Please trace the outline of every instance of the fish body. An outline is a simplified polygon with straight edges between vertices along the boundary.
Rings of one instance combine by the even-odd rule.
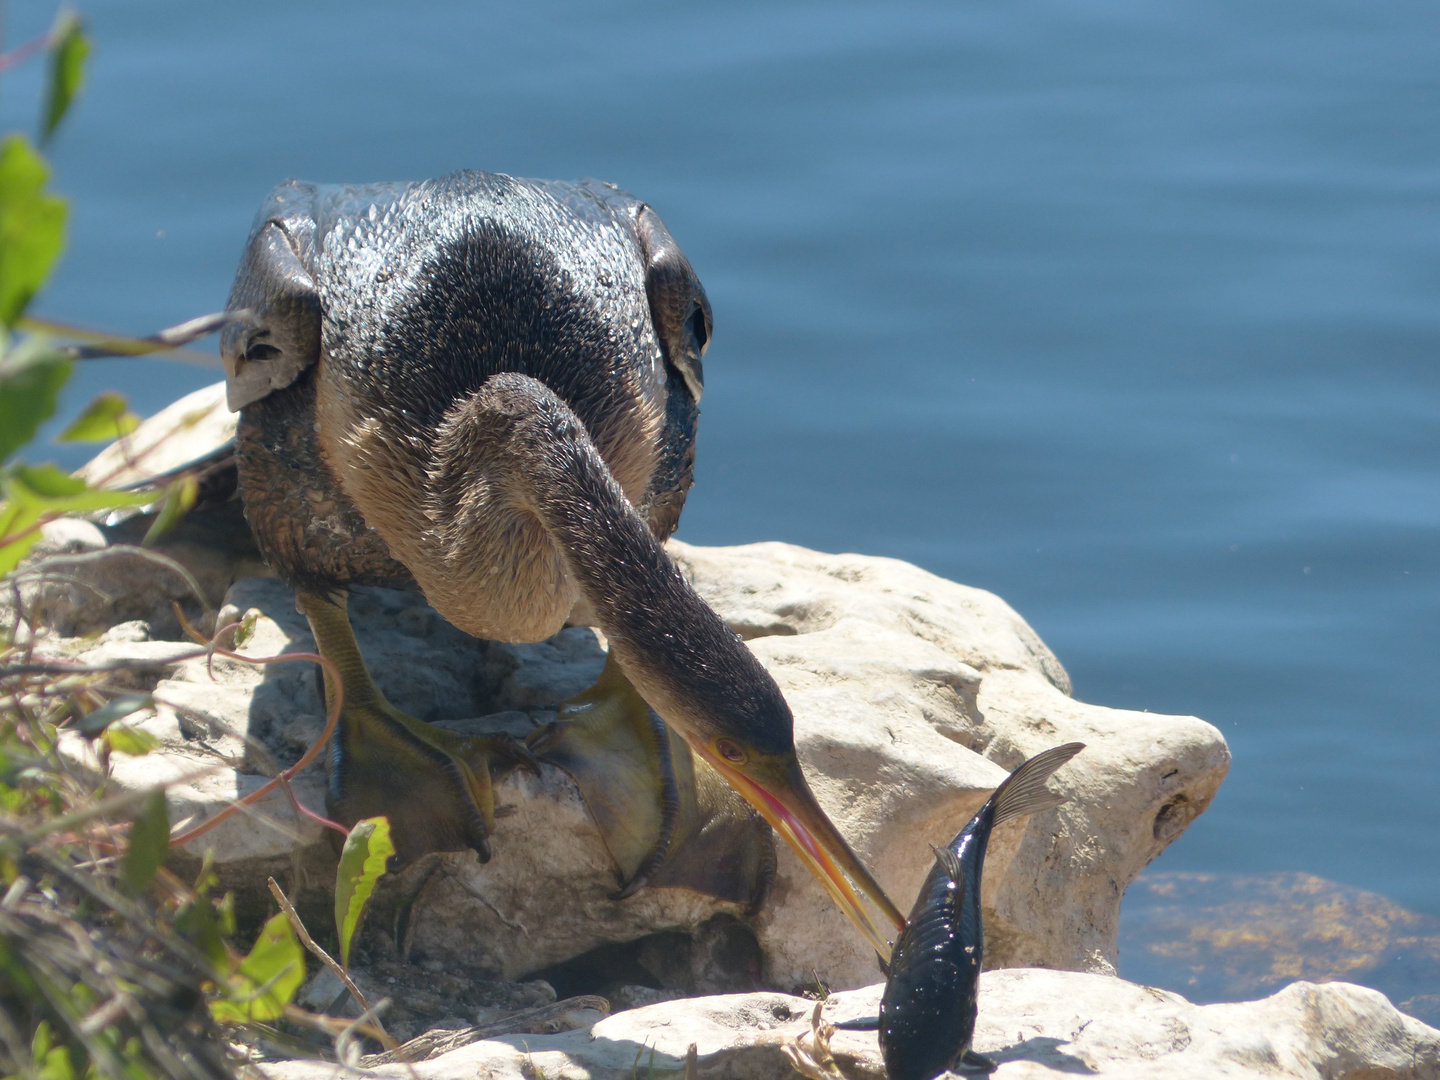
[[[1045,790],[1046,779],[1082,749],[1084,744],[1070,743],[1046,751],[1025,761],[1006,779],[956,837],[944,848],[935,848],[936,861],[922,885],[906,927],[895,944],[880,1008],[879,1038],[889,1080],[930,1080],[948,1070],[993,1070],[994,1065],[970,1050],[977,1017],[978,980],[983,961],[983,931],[980,902],[984,857],[993,827],[1013,818],[1053,808],[1066,800]]]

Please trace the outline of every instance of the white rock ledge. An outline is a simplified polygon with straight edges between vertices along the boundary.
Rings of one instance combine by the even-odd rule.
[[[1378,992],[1344,983],[1298,983],[1257,1002],[1196,1006],[1173,994],[1106,976],[1035,969],[1010,969],[982,975],[975,1048],[998,1062],[997,1080],[1075,1075],[1124,1080],[1274,1080],[1440,1080],[1440,1032],[1400,1013]],[[748,994],[672,1001],[613,1015],[590,1028],[557,1035],[518,1035],[481,1041],[426,1062],[361,1070],[297,1060],[262,1067],[271,1080],[328,1080],[345,1074],[428,1080],[631,1080],[636,1076],[679,1076],[688,1046],[695,1043],[701,1080],[798,1080],[781,1048],[809,1031],[813,1001],[779,994]],[[838,1063],[852,1080],[881,1080],[884,1075],[875,1032],[838,1031],[830,1044]],[[833,995],[824,1008],[827,1021],[876,1014],[881,986]]]
[[[671,541],[669,549],[705,599],[739,632],[774,675],[795,715],[797,749],[818,798],[902,910],[907,911],[932,860],[930,845],[948,842],[1007,773],[1028,757],[1063,741],[1083,741],[1088,747],[1050,783],[1072,799],[1057,810],[1000,827],[989,844],[983,896],[989,966],[1039,966],[1114,974],[1120,900],[1127,885],[1206,808],[1229,768],[1229,749],[1215,727],[1193,718],[1109,709],[1072,700],[1068,676],[1054,655],[1015,611],[992,593],[946,580],[899,560],[856,555],[826,555],[779,542],[706,549]],[[862,986],[876,978],[875,958],[791,852],[782,846],[773,901],[756,920],[770,986],[811,986],[814,972],[831,988]]]

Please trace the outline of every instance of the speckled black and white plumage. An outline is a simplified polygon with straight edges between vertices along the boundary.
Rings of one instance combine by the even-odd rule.
[[[648,206],[609,185],[518,180],[504,175],[464,172],[421,183],[340,187],[291,182],[275,190],[257,217],[228,306],[255,310],[255,323],[231,327],[222,338],[233,406],[243,405],[237,451],[247,513],[267,560],[292,583],[318,592],[353,583],[403,585],[412,576],[388,549],[386,508],[356,506],[366,470],[403,468],[407,483],[424,484],[434,431],[449,410],[500,371],[529,375],[551,388],[576,414],[625,493],[662,541],[675,529],[693,471],[700,354],[709,336],[709,306],[690,266]]]
[[[741,798],[781,832],[879,951],[889,949],[861,895],[897,927],[903,918],[810,793],[794,750],[793,717],[772,676],[688,584],[660,545],[675,528],[691,481],[703,355],[711,333],[710,306],[689,263],[651,208],[608,184],[541,182],[467,171],[416,184],[340,188],[291,183],[275,189],[253,228],[228,306],[253,312],[221,335],[230,405],[243,411],[237,441],[241,491],[262,552],[282,575],[303,590],[307,613],[345,639],[349,628],[317,598],[354,583],[415,583],[442,617],[473,636],[512,641],[541,641],[572,620],[601,626],[625,681],[715,775],[702,784],[714,822],[730,821],[739,847],[707,841],[657,869],[660,876],[701,861],[681,876],[703,892],[759,900],[774,864],[769,837]],[[485,855],[489,774],[444,735],[417,725],[382,701],[357,704],[348,696],[329,804],[347,824],[380,791],[403,804],[406,851],[438,850],[462,840]],[[714,883],[729,850],[744,881]],[[566,740],[558,726],[546,736],[551,752]],[[430,798],[450,778],[453,798]],[[728,807],[710,796],[733,787]]]

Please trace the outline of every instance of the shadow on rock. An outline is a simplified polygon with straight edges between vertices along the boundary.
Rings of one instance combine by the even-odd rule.
[[[1068,1044],[1068,1040],[1051,1037],[1035,1036],[998,1050],[986,1052],[986,1056],[998,1064],[1014,1061],[1031,1061],[1056,1071],[1077,1074],[1095,1074],[1096,1070],[1079,1057],[1063,1052],[1060,1047]]]

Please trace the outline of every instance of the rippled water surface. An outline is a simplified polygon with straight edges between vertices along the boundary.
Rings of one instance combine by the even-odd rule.
[[[656,205],[702,275],[716,310],[697,477],[681,536],[707,544],[778,538],[822,549],[893,555],[1000,594],[1024,614],[1066,663],[1084,700],[1203,717],[1224,730],[1236,763],[1214,806],[1160,862],[1157,872],[1308,873],[1381,894],[1421,915],[1440,916],[1440,309],[1440,82],[1440,6],[1415,0],[849,3],[692,5],[636,3],[230,5],[108,0],[84,4],[97,42],[86,97],[55,145],[58,186],[75,197],[71,247],[43,313],[118,330],[147,331],[221,306],[252,214],[270,185],[289,176],[328,181],[418,178],[460,167],[616,181]],[[71,403],[120,382],[146,410],[214,378],[202,370],[146,361],[87,372]],[[36,78],[25,71],[5,82],[0,120],[30,123]],[[10,42],[45,28],[50,7],[11,3]]]

